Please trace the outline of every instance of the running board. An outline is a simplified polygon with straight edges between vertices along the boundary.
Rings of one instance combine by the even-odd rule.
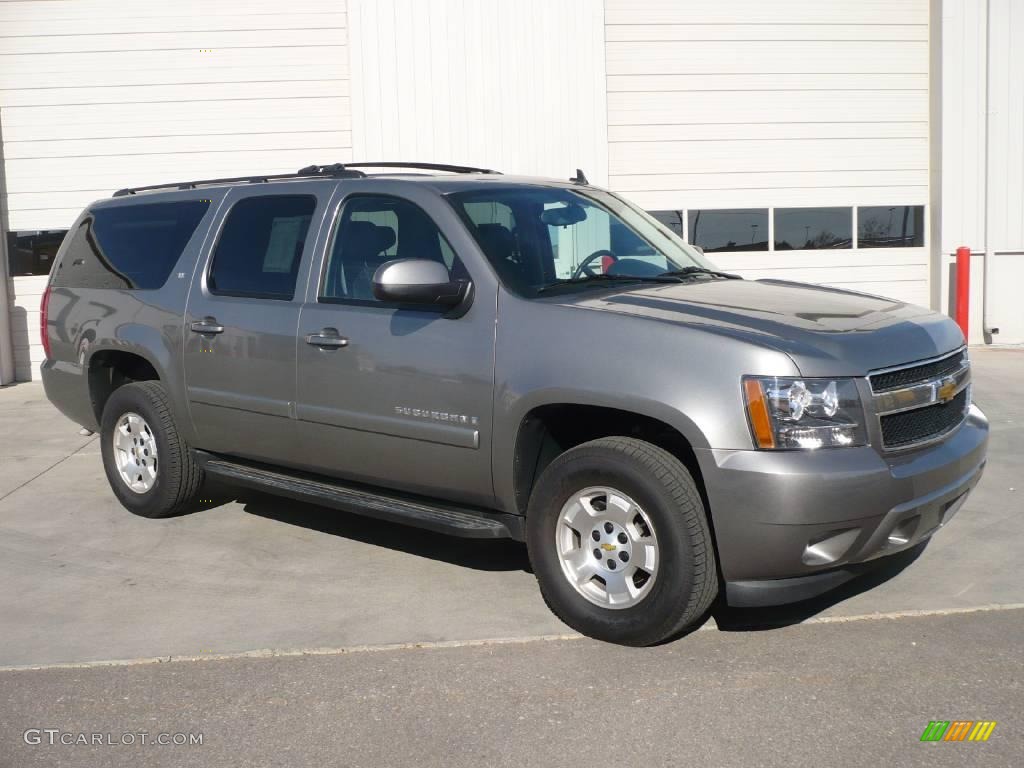
[[[226,482],[370,517],[377,518],[465,538],[509,538],[524,540],[522,517],[415,496],[350,484],[331,478],[287,472],[279,469],[227,459],[196,449],[195,458],[205,472]]]

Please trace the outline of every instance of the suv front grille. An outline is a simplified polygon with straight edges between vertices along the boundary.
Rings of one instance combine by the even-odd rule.
[[[950,431],[964,419],[968,403],[969,388],[963,390],[948,402],[934,404],[922,408],[880,416],[880,421],[884,446],[889,449],[905,447],[936,438]]]
[[[914,384],[942,378],[960,369],[964,364],[965,352],[962,350],[941,360],[915,366],[876,374],[870,377],[870,381],[873,392],[878,393],[902,388]]]
[[[944,357],[869,374],[869,380],[872,390],[874,411],[878,418],[881,435],[882,450],[902,450],[931,442],[949,433],[966,419],[970,402],[971,369],[965,348]]]

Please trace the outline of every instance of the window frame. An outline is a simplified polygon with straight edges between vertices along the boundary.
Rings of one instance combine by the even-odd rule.
[[[313,244],[316,240],[314,225],[320,205],[320,198],[312,193],[267,192],[269,193],[248,194],[235,199],[220,218],[216,238],[211,247],[204,274],[203,285],[205,292],[212,296],[233,298],[256,299],[291,302],[295,300],[296,293],[302,271],[302,262],[311,246],[310,233],[313,233]],[[236,206],[244,201],[267,197],[295,197],[311,199],[314,204],[299,260],[291,295],[285,297],[284,294],[235,291],[227,291],[215,288],[211,280],[216,262],[218,250],[222,240],[227,223]]]
[[[426,312],[432,314],[442,314],[452,311],[450,307],[446,308],[414,303],[398,302],[386,302],[375,299],[362,299],[346,297],[331,297],[323,295],[328,270],[343,219],[345,209],[352,200],[370,198],[396,200],[415,207],[435,225],[439,235],[468,274],[469,270],[435,218],[428,213],[422,206],[407,197],[392,193],[370,192],[349,192],[338,202],[332,215],[330,227],[320,267],[315,293],[315,304],[345,305],[390,310],[409,310]],[[471,277],[468,281],[471,286],[473,281]]]

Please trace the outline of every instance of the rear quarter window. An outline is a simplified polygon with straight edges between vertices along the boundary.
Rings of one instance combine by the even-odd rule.
[[[71,236],[67,251],[57,267],[52,283],[53,287],[66,287],[153,290],[163,286],[209,207],[208,201],[191,200],[159,203],[144,203],[93,210]]]

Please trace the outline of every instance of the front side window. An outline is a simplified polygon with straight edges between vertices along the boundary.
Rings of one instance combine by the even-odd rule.
[[[233,206],[226,219],[215,250],[208,280],[209,290],[215,294],[289,300],[293,297],[301,258],[313,213],[316,207],[316,198],[309,195],[272,195],[244,198]]]
[[[348,198],[343,204],[329,255],[319,296],[321,301],[351,301],[376,302],[373,292],[373,277],[378,268],[386,262],[399,259],[424,259],[442,262],[454,279],[464,279],[466,275],[453,250],[435,223],[421,208],[407,200],[383,195],[363,195]]]
[[[95,209],[75,232],[53,278],[53,287],[103,288],[137,290],[150,290],[162,287],[209,207],[209,202],[196,200],[160,203],[143,203],[113,206]]]
[[[519,295],[532,298],[557,285],[572,288],[599,285],[603,279],[654,278],[689,267],[708,268],[698,253],[680,240],[667,226],[608,192],[587,188],[575,189],[532,186],[512,186],[455,193],[447,196],[505,285]]]

